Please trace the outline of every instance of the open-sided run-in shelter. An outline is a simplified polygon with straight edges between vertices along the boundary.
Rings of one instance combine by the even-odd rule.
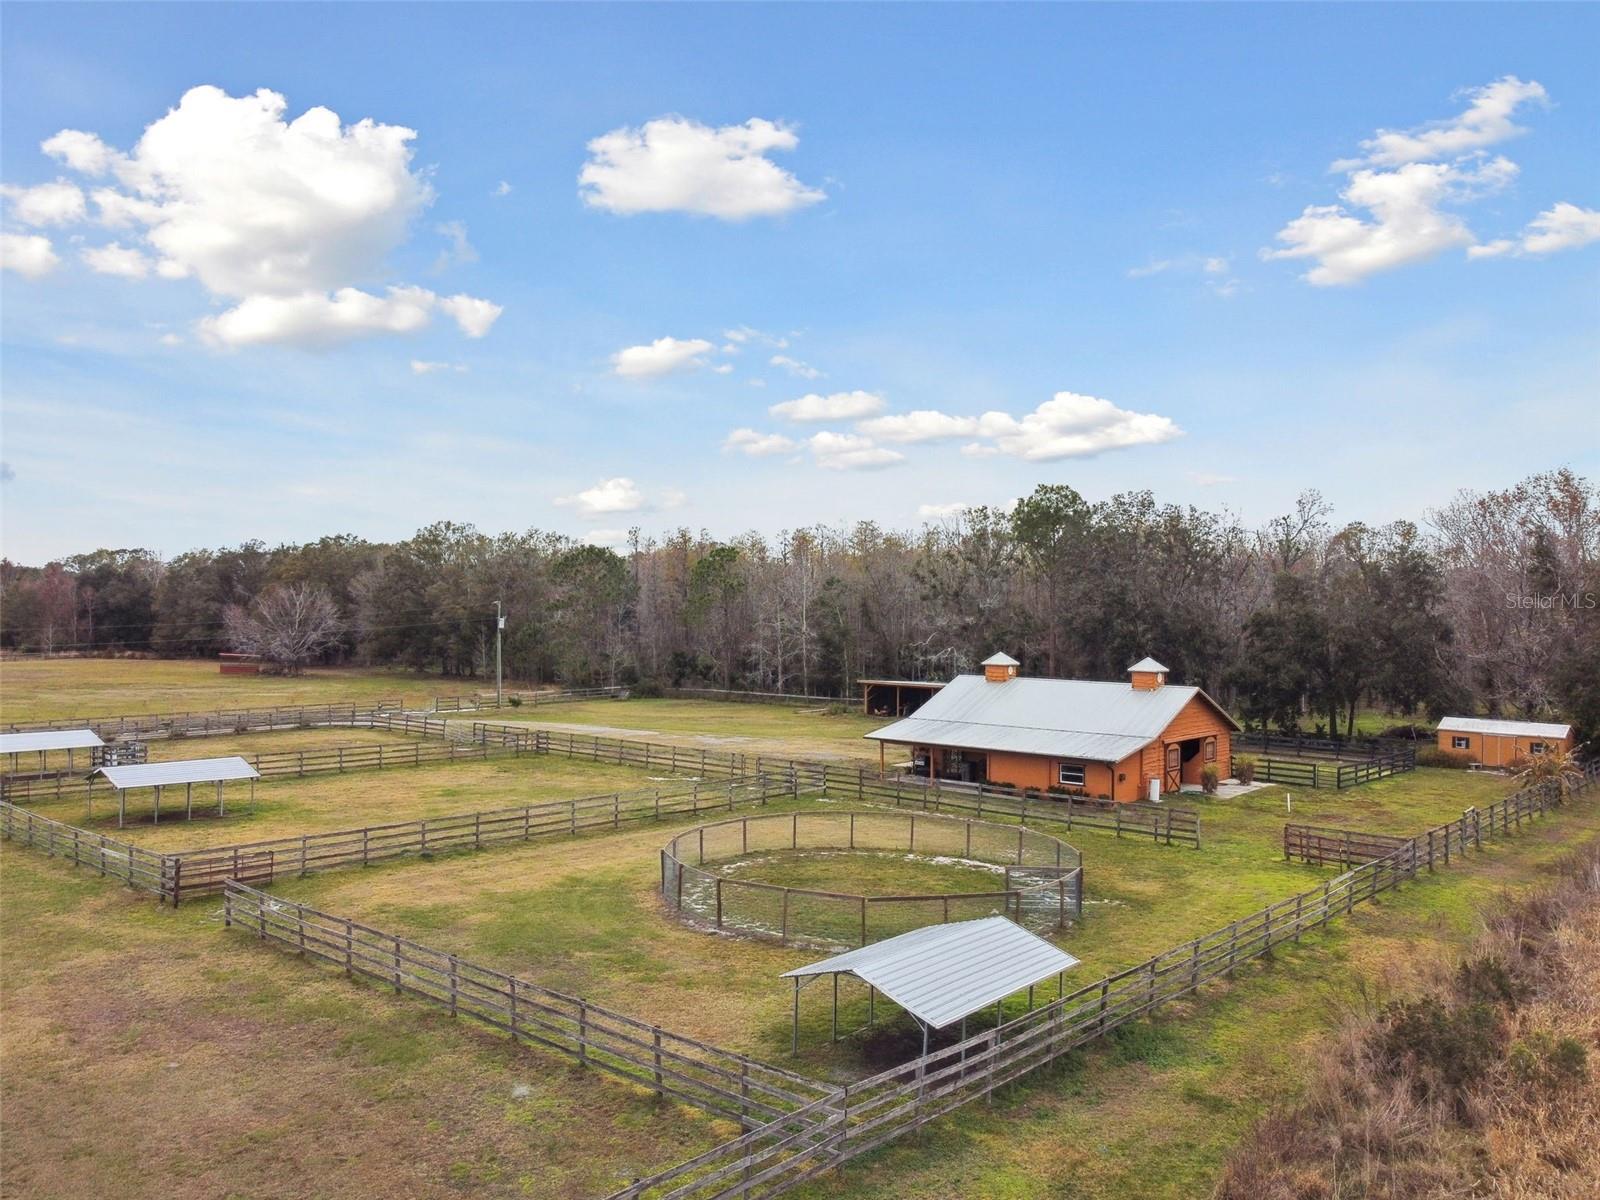
[[[879,993],[905,1011],[922,1028],[924,1056],[930,1032],[955,1025],[994,1004],[998,1018],[1005,998],[1026,991],[1031,1011],[1035,985],[1056,976],[1060,993],[1064,993],[1064,972],[1078,965],[1078,959],[1002,916],[923,927],[786,972],[782,977],[794,979],[792,1050],[798,1053],[800,990],[805,983],[825,975],[833,978],[831,1036],[838,1039],[838,977],[849,974],[869,988],[868,1029],[876,1022],[876,999]]]
[[[20,770],[20,756],[24,754],[37,754],[37,768],[40,775],[49,771],[48,754],[66,752],[65,768],[69,773],[76,769],[75,753],[84,749],[91,752],[104,744],[99,735],[89,728],[0,734],[0,757],[9,756],[13,774]]]
[[[196,783],[214,783],[218,815],[225,815],[224,783],[249,779],[253,802],[255,782],[260,773],[240,756],[215,758],[103,767],[93,774],[105,778],[117,792],[119,828],[124,824],[126,811],[126,791],[138,788],[154,788],[154,821],[159,822],[162,795],[165,788],[183,786],[185,790],[185,819],[191,818],[193,810],[193,788]],[[92,777],[89,803],[92,807]]]

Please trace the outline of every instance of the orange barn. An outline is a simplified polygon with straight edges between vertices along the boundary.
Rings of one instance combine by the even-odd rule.
[[[1228,713],[1201,689],[1167,683],[1167,668],[1149,657],[1130,667],[1128,683],[1019,677],[1017,660],[999,653],[983,663],[984,675],[959,675],[923,703],[914,715],[866,735],[880,744],[880,765],[888,743],[910,747],[914,772],[935,779],[998,783],[1038,790],[1058,789],[1126,802],[1147,798],[1153,779],[1164,793],[1199,784],[1204,766],[1215,765],[1222,776],[1230,774],[1231,735],[1241,729]]]
[[[1575,743],[1572,727],[1567,724],[1533,722],[1480,718],[1447,717],[1441,720],[1437,728],[1438,747],[1442,750],[1468,754],[1473,762],[1490,767],[1501,767],[1555,750],[1571,751]]]

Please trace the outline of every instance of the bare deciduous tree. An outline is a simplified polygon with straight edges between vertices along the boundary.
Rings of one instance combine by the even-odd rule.
[[[337,643],[343,628],[336,603],[325,588],[307,583],[289,585],[273,585],[261,593],[248,609],[231,604],[224,613],[229,642],[237,652],[259,655],[283,673],[298,674],[304,666]]]

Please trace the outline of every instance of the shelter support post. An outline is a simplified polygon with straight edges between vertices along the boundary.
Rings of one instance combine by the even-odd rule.
[[[792,1042],[791,1051],[792,1055],[798,1055],[799,1015],[800,979],[797,975],[794,979],[792,1030]]]

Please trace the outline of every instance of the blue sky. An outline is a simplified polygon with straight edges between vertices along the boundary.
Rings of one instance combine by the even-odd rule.
[[[6,6],[0,47],[5,248],[0,372],[5,554],[28,562],[107,544],[160,550],[346,532],[391,539],[441,517],[497,530],[542,527],[600,540],[684,524],[722,536],[868,518],[898,528],[1063,481],[1095,500],[1132,487],[1261,521],[1316,486],[1350,519],[1386,520],[1564,463],[1591,474],[1600,463],[1595,380],[1600,377],[1600,86],[1592,67],[1600,16],[1595,6],[713,6]]]

